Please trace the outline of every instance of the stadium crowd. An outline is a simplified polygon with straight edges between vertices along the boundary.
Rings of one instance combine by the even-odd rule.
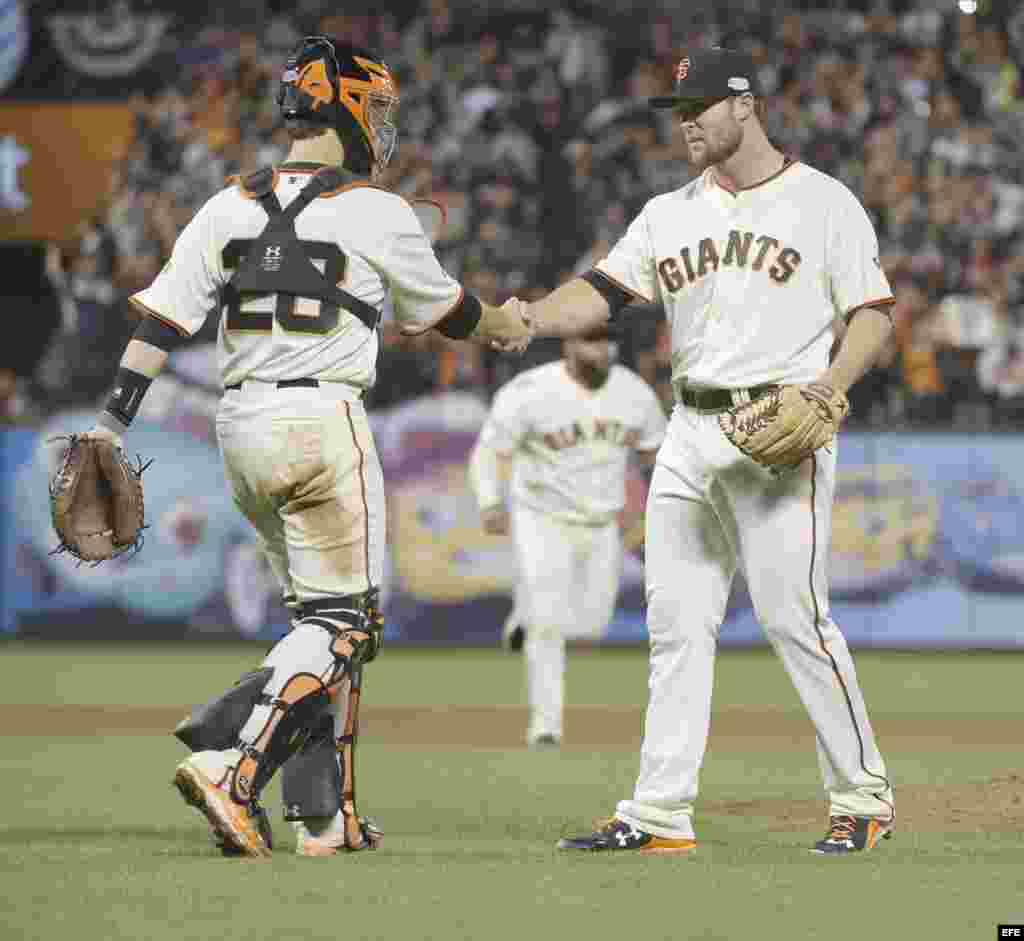
[[[1020,427],[1024,422],[1024,130],[1024,13],[972,7],[976,0],[892,4],[860,9],[838,3],[824,9],[787,0],[767,8],[753,0],[734,0],[697,9],[662,0],[608,4],[426,0],[413,16],[333,14],[323,0],[248,0],[201,32],[173,38],[165,87],[132,98],[137,134],[109,179],[106,207],[67,242],[48,247],[48,274],[61,299],[63,321],[30,381],[17,392],[20,414],[31,417],[95,400],[105,392],[136,318],[125,298],[149,282],[166,260],[178,231],[229,175],[281,160],[285,146],[272,96],[284,56],[297,38],[309,31],[329,33],[377,49],[397,72],[402,95],[399,150],[385,181],[404,195],[438,200],[448,211],[436,248],[448,271],[489,302],[545,292],[600,257],[651,195],[682,185],[689,177],[682,140],[669,115],[648,109],[646,98],[667,91],[679,49],[688,44],[744,45],[755,53],[768,95],[766,125],[788,154],[840,177],[859,195],[878,227],[882,263],[896,290],[894,341],[882,366],[853,390],[853,422],[874,426]],[[433,336],[404,339],[386,324],[374,405],[382,407],[444,387],[472,388],[485,397],[514,370],[557,354],[557,343],[539,342],[519,361]],[[635,306],[626,313],[622,355],[669,399],[666,330],[659,309]],[[217,327],[213,319],[194,342],[211,343]]]

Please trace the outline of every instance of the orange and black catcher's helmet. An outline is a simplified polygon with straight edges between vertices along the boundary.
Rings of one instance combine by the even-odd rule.
[[[277,100],[285,120],[334,128],[345,147],[345,168],[357,174],[371,175],[383,169],[393,155],[398,134],[392,119],[399,100],[396,82],[386,64],[373,52],[321,35],[306,36],[287,59],[278,92]]]

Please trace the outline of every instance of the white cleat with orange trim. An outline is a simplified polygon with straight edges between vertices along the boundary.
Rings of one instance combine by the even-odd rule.
[[[225,848],[233,848],[243,855],[254,858],[268,858],[272,851],[260,833],[257,818],[252,815],[248,806],[234,801],[225,786],[221,786],[208,776],[209,768],[204,768],[203,758],[211,753],[197,752],[187,758],[177,766],[173,782],[185,801],[191,806],[195,807],[205,816]],[[226,783],[228,775],[224,773],[222,780]]]

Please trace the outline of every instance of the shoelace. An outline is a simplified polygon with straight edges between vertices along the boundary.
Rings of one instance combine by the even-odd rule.
[[[836,841],[847,840],[852,840],[856,827],[856,821],[855,817],[846,815],[839,815],[831,817],[830,824],[830,831],[827,839]]]

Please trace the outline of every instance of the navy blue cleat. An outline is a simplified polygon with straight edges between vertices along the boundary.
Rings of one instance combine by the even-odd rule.
[[[894,829],[892,821],[879,820],[875,818],[846,815],[832,815],[830,819],[829,830],[825,837],[814,845],[810,852],[826,855],[840,855],[871,850],[881,839],[890,839]]]

